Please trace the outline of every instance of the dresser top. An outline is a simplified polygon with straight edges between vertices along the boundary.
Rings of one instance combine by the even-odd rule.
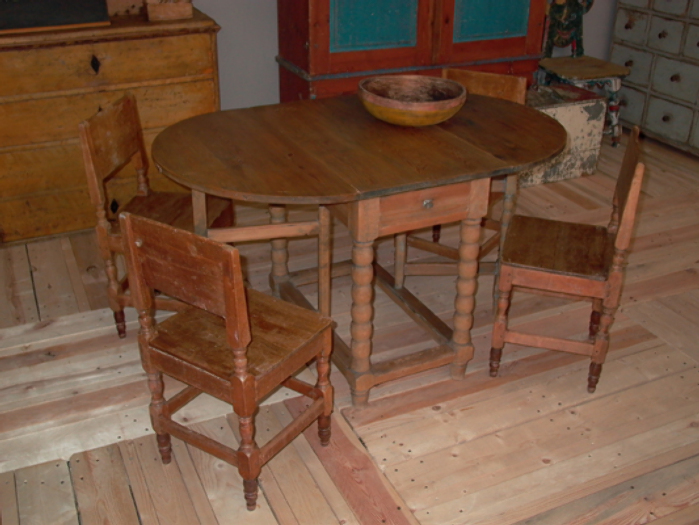
[[[103,27],[73,28],[57,29],[24,33],[7,33],[0,35],[0,51],[19,48],[52,46],[95,41],[132,39],[162,35],[204,32],[217,32],[220,28],[215,21],[200,11],[194,9],[193,17],[189,19],[157,22],[149,22],[145,15],[114,16],[110,19],[111,25]]]

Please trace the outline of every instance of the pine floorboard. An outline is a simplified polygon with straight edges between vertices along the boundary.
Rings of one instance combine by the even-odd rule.
[[[476,352],[465,381],[451,381],[447,369],[432,370],[373,388],[368,409],[352,409],[348,385],[335,370],[336,403],[331,446],[321,448],[313,426],[263,468],[258,509],[247,512],[237,469],[175,439],[172,464],[160,464],[148,416],[148,394],[138,356],[135,314],[127,310],[127,339],[117,339],[105,292],[106,279],[91,230],[0,248],[0,524],[58,524],[297,524],[521,524],[699,524],[699,159],[647,139],[644,144],[647,173],[621,304],[611,335],[611,350],[595,395],[586,393],[587,360],[578,356],[509,345],[505,350],[500,377],[489,378],[487,368],[492,312],[492,277],[480,277],[472,334]],[[597,173],[577,179],[521,189],[517,205],[518,213],[604,225],[623,148],[612,149],[605,140]],[[512,305],[512,322],[525,329],[567,336],[585,336],[587,304],[523,295]],[[429,346],[430,342],[380,290],[376,290],[374,356],[380,361]],[[235,446],[237,422],[227,406],[204,395],[178,414],[180,420],[208,435]],[[453,312],[454,277],[408,277],[408,288],[450,325]],[[258,437],[262,442],[297,411],[302,400],[280,390],[259,410]],[[265,245],[240,246],[250,286],[266,291],[269,256]],[[342,276],[333,282],[333,314],[340,336],[349,337],[350,279]],[[309,267],[314,260],[312,239],[290,242],[290,269]],[[335,260],[348,259],[351,245],[345,229],[335,225]],[[263,208],[251,206],[239,209],[237,219],[250,224],[267,220]],[[393,249],[389,238],[377,244],[377,259],[389,264]],[[457,241],[456,227],[443,228],[443,239]],[[411,250],[411,256],[428,259],[432,256]],[[170,380],[167,389],[174,392],[180,385]],[[293,211],[300,216],[313,210]]]

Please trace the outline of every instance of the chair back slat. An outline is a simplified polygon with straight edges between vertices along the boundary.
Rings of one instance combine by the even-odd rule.
[[[135,97],[131,94],[127,94],[119,100],[103,109],[79,125],[79,130],[90,195],[94,205],[98,206],[104,204],[104,181],[117,172],[133,159],[136,169],[145,170],[148,163]]]
[[[526,78],[517,76],[484,72],[446,68],[442,70],[442,77],[457,81],[466,87],[469,93],[507,100],[521,104],[525,104],[527,84]]]
[[[155,289],[161,293],[212,313],[226,319],[228,341],[232,348],[246,347],[250,341],[250,331],[240,257],[237,249],[171,226],[123,212],[120,216],[134,305],[139,310],[152,310]]]
[[[635,221],[637,209],[645,168],[644,164],[640,162],[640,144],[639,137],[640,131],[638,127],[634,127],[631,132],[617,182],[613,202],[614,208],[610,230],[616,233],[614,245],[617,250],[626,250],[629,246]]]

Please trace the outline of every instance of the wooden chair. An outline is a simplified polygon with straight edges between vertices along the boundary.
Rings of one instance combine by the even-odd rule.
[[[333,405],[333,392],[329,379],[332,327],[331,319],[310,310],[244,287],[239,255],[236,248],[148,219],[125,213],[120,218],[132,286],[132,293],[140,324],[139,341],[142,360],[152,397],[150,411],[162,460],[166,464],[171,460],[170,434],[237,467],[243,479],[245,497],[248,510],[256,509],[258,479],[262,466],[317,419],[321,444],[328,445],[330,437],[330,417]],[[172,415],[203,392],[231,404],[239,420],[240,443],[237,451],[172,420]],[[255,440],[255,416],[260,401],[281,384],[309,398],[310,406],[262,447]],[[189,305],[187,309],[156,325],[153,315],[154,290],[159,290]],[[315,357],[317,364],[318,382],[311,386],[292,375]],[[183,390],[166,400],[164,394],[163,373],[187,385]]]
[[[492,346],[490,358],[490,375],[495,377],[498,372],[504,343],[512,343],[591,356],[588,379],[588,391],[592,393],[596,388],[609,345],[609,330],[619,303],[626,258],[632,234],[645,166],[639,162],[639,130],[636,126],[631,133],[615,190],[611,219],[607,227],[565,222],[514,215],[501,255],[498,308],[492,335]],[[513,288],[592,300],[588,342],[519,332],[508,327],[508,314]]]
[[[442,256],[455,261],[459,259],[458,250],[453,247],[439,244],[441,226],[433,226],[432,242],[412,235],[400,234],[395,237],[395,261],[394,270],[396,286],[401,287],[406,275],[456,275],[456,263],[431,263],[427,264],[407,262],[407,245]],[[469,94],[485,95],[521,104],[526,102],[527,81],[524,77],[467,70],[444,68],[441,77],[461,82],[467,89]],[[497,232],[481,246],[480,253],[481,258],[500,245],[514,209],[518,174],[494,178],[491,182],[491,194],[489,207],[499,200],[504,198],[503,211],[500,220],[489,217],[485,220],[483,226]],[[496,274],[495,264],[480,264],[479,274]]]
[[[116,213],[126,211],[186,229],[193,230],[193,215],[190,193],[160,192],[150,191],[147,174],[148,160],[135,99],[132,94],[127,94],[79,125],[79,130],[90,199],[96,211],[97,219],[96,231],[98,246],[106,267],[109,305],[113,311],[119,337],[126,337],[124,307],[132,305],[132,299],[128,291],[129,284],[127,275],[120,276],[117,269],[115,256],[124,252]],[[229,219],[230,202],[222,199],[210,199],[209,208],[211,223],[215,217],[224,225]],[[156,301],[156,309],[175,310],[179,307],[176,302],[159,296]],[[135,171],[137,188],[133,187],[123,176],[129,177]],[[107,182],[113,191],[107,191]]]

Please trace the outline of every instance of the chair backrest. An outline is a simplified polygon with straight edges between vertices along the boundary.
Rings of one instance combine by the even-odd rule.
[[[517,76],[448,68],[442,69],[442,77],[457,81],[466,87],[469,93],[488,96],[501,99],[507,100],[521,104],[525,104],[526,98],[527,83],[526,78]]]
[[[119,217],[123,236],[131,290],[135,309],[152,311],[154,304],[154,290],[217,315],[225,319],[229,344],[233,349],[247,347],[251,337],[241,264],[238,249],[149,219],[122,212]]]
[[[634,127],[631,131],[615,189],[612,218],[609,225],[609,230],[616,235],[614,245],[617,250],[626,250],[629,246],[635,221],[640,193],[645,169],[644,164],[639,161],[641,152],[639,137],[640,131],[638,127]]]
[[[122,98],[102,109],[96,114],[79,125],[79,132],[91,201],[95,207],[105,207],[104,182],[132,160],[138,176],[138,194],[145,196],[148,192],[147,172],[148,160],[135,98],[132,94],[127,93]]]

